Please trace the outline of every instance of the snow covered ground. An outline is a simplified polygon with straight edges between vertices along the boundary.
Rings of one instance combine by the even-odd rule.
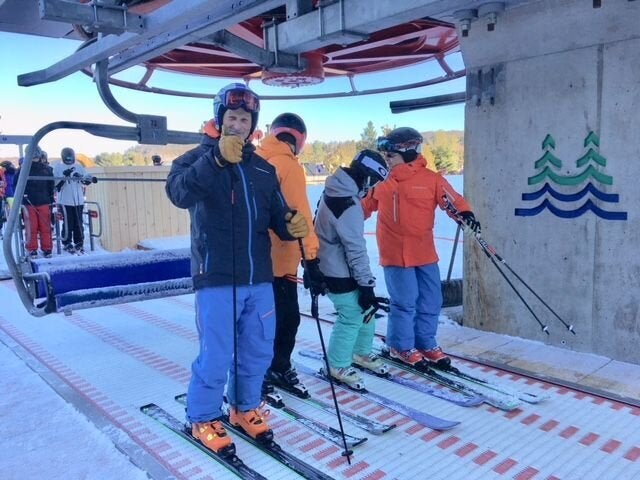
[[[191,295],[78,311],[70,316],[56,314],[41,318],[30,317],[23,309],[11,281],[0,281],[0,372],[3,395],[0,401],[0,477],[4,479],[142,479],[149,475],[155,478],[230,478],[229,474],[166,432],[154,428],[137,411],[138,406],[154,401],[180,415],[172,395],[183,392],[197,347]],[[501,478],[530,479],[640,479],[640,408],[486,367],[459,359],[458,365],[516,388],[527,388],[551,397],[541,405],[524,405],[508,414],[487,406],[466,409],[371,379],[371,388],[438,416],[462,420],[461,426],[443,435],[405,421],[390,438],[372,438],[356,451],[355,466],[350,469],[329,453],[323,467],[335,478],[422,478],[423,471],[428,478],[471,479]],[[622,397],[640,398],[640,367],[597,356],[576,353],[534,342],[461,327],[442,315],[439,337],[446,351],[458,356],[492,362],[595,389],[608,390]],[[456,226],[443,213],[438,217],[436,234],[443,278],[446,274]],[[299,433],[287,436],[288,428],[276,421],[276,435],[292,449],[314,462],[324,457],[311,440],[298,450]],[[238,442],[246,462],[263,466],[262,473],[273,479],[297,477]],[[373,218],[365,226],[371,262],[378,279],[377,292],[385,293],[383,277],[377,263]],[[145,247],[162,250],[188,246],[186,238],[145,240]],[[314,323],[305,319],[299,337],[304,348],[318,348]],[[458,279],[462,274],[460,250],[451,276]],[[330,318],[331,305],[323,299],[321,312]],[[300,291],[302,308],[309,308],[308,293]],[[321,189],[310,187],[313,205]],[[378,331],[384,334],[385,318],[378,321]],[[312,391],[319,392],[320,387],[309,381]]]

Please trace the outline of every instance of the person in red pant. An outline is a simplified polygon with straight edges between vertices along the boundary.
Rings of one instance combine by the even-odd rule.
[[[51,214],[51,207],[54,197],[54,182],[52,168],[47,165],[47,154],[37,146],[28,176],[51,177],[51,180],[28,180],[25,188],[24,201],[28,214],[29,236],[26,240],[26,248],[32,258],[38,257],[38,237],[43,255],[48,259],[52,254],[52,235],[50,218]]]

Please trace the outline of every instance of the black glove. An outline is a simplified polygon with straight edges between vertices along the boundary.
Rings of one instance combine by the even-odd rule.
[[[304,288],[309,289],[312,295],[325,295],[327,287],[325,281],[324,276],[318,267],[320,262],[318,258],[310,260],[304,260],[304,272],[303,274]]]
[[[474,234],[479,234],[481,230],[481,226],[479,221],[477,221],[472,211],[465,211],[464,212],[460,212],[459,216],[470,229]]]
[[[92,183],[97,183],[97,178],[94,176],[86,175],[82,178],[81,183],[84,185],[89,185]]]
[[[63,172],[63,175],[66,176],[71,176],[72,172],[74,171],[74,167],[72,167],[67,169],[66,168]]]
[[[358,286],[359,294],[358,302],[359,306],[363,309],[363,312],[371,308],[380,309],[388,311],[389,300],[383,297],[376,297],[374,292],[374,288],[370,286]]]
[[[363,323],[368,323],[379,309],[389,313],[389,299],[382,297],[376,297],[374,291],[373,287],[367,286],[358,286],[359,293],[358,304],[363,309],[363,313],[369,311],[364,317]]]

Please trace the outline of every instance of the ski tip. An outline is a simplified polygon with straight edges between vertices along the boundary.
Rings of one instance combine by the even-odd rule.
[[[570,332],[575,335],[576,335],[576,333],[574,329],[574,326],[572,325],[570,325],[567,327]]]
[[[434,426],[430,427],[434,430],[441,431],[446,431],[451,429],[457,426],[462,422],[458,421],[449,421],[447,422],[442,422],[442,424],[437,426]]]
[[[150,404],[143,405],[139,407],[139,410],[144,413],[145,412],[148,410],[157,406],[155,403],[148,403]]]
[[[548,335],[550,335],[550,333],[548,329],[548,326],[544,325],[542,327],[542,331],[546,333]]]

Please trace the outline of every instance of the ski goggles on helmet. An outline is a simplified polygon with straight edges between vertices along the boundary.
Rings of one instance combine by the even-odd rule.
[[[248,113],[257,113],[260,109],[260,104],[259,99],[252,91],[237,89],[233,89],[224,93],[222,100],[222,104],[227,108],[233,110],[240,108],[244,108]]]
[[[387,137],[378,137],[377,142],[377,149],[382,152],[405,152],[409,150],[421,151],[421,143],[415,140],[411,140],[406,142],[400,143],[391,143]]]

